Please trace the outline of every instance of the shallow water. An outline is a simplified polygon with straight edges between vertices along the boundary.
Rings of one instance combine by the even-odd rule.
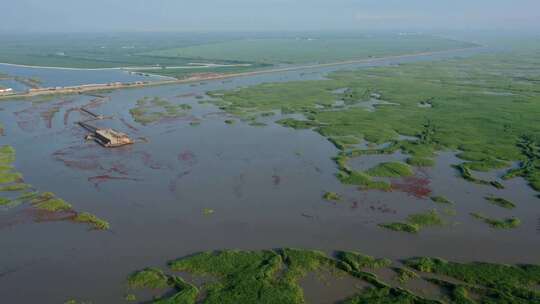
[[[87,117],[73,109],[96,100],[96,96],[76,95],[37,104],[23,101],[3,102],[0,113],[6,136],[0,138],[1,144],[12,144],[17,150],[16,168],[24,174],[26,181],[41,191],[50,191],[73,204],[76,211],[88,211],[110,222],[111,230],[107,232],[89,231],[87,226],[64,222],[36,223],[24,218],[24,206],[0,211],[0,293],[6,302],[29,303],[61,303],[70,298],[89,299],[96,303],[117,303],[125,295],[125,277],[133,271],[150,265],[165,268],[168,260],[206,250],[231,248],[246,249],[262,249],[286,247],[312,248],[331,252],[335,250],[355,250],[368,254],[396,259],[418,255],[435,256],[464,261],[476,260],[511,263],[540,263],[540,246],[531,246],[540,240],[537,226],[540,215],[540,202],[522,178],[504,182],[506,190],[467,183],[449,165],[461,162],[452,151],[439,153],[436,167],[417,171],[418,180],[395,180],[391,182],[412,187],[421,179],[432,194],[445,196],[455,202],[456,216],[444,216],[448,226],[427,229],[416,235],[392,232],[377,227],[377,223],[404,220],[409,214],[437,208],[443,213],[443,207],[414,192],[365,192],[339,183],[334,174],[338,171],[332,159],[338,152],[332,144],[313,131],[287,129],[273,123],[279,116],[267,118],[267,127],[252,127],[240,121],[233,125],[223,123],[229,116],[210,104],[200,104],[195,96],[213,90],[230,89],[268,82],[323,78],[333,67],[308,72],[294,71],[202,83],[114,91],[94,104],[93,111],[99,114],[114,115],[114,119],[96,122],[128,133],[133,137],[146,137],[150,142],[117,149],[105,149],[83,139],[85,132],[74,123]],[[128,112],[140,97],[159,96],[172,102],[190,104],[193,108],[185,117],[145,126],[135,123]],[[481,212],[494,217],[518,216],[524,223],[519,228],[508,231],[496,231],[469,216],[469,212]],[[487,203],[482,197],[490,194],[512,199],[519,206],[512,212]],[[343,194],[345,200],[334,204],[321,199],[326,190]],[[381,61],[380,64],[394,64],[408,60]],[[59,109],[52,119],[46,115],[52,109]],[[215,211],[212,215],[204,215],[205,207]],[[197,127],[189,124],[193,121],[201,121]]]
[[[16,77],[31,78],[35,77],[41,81],[40,86],[42,87],[75,86],[85,84],[101,84],[115,82],[157,81],[167,79],[167,77],[153,75],[145,76],[118,69],[87,70],[47,68],[35,67],[27,67],[5,64],[0,63],[0,73],[6,74],[12,77]],[[13,86],[7,86],[12,88],[16,91],[24,91],[28,89],[27,85],[12,81],[9,83]]]

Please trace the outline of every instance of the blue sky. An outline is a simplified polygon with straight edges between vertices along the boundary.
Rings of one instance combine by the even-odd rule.
[[[540,29],[540,0],[1,0],[3,13],[0,19],[0,31],[113,31],[272,31],[398,29],[426,30],[433,29]]]

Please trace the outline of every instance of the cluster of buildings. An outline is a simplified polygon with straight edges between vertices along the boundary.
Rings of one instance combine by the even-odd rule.
[[[75,86],[59,87],[34,88],[29,89],[27,93],[33,94],[37,94],[47,92],[72,92],[85,91],[98,90],[110,88],[117,88],[121,87],[138,86],[143,85],[146,83],[141,81],[131,83],[113,82],[105,84],[88,84]]]
[[[6,95],[13,94],[14,92],[12,88],[0,88],[0,95]]]

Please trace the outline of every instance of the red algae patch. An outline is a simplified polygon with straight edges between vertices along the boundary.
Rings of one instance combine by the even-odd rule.
[[[126,177],[122,177],[106,175],[101,175],[97,176],[89,177],[88,180],[89,182],[93,183],[95,188],[99,190],[100,185],[103,183],[114,180],[134,181],[140,181],[141,179]]]
[[[167,167],[166,165],[157,161],[155,161],[150,153],[142,151],[138,152],[136,152],[137,155],[138,153],[141,157],[143,164],[147,167],[155,170],[159,170]]]
[[[69,117],[72,112],[78,112],[79,110],[79,108],[69,108],[71,109],[67,109],[64,113],[64,119],[63,117],[64,126],[68,126],[67,125],[69,121]]]
[[[279,186],[281,183],[281,177],[278,175],[273,175],[272,177],[272,181],[274,186]]]
[[[428,198],[432,191],[429,187],[430,183],[431,183],[429,179],[425,177],[414,176],[410,177],[406,177],[399,180],[393,180],[391,184],[392,189],[403,192],[411,196],[422,199]]]
[[[182,152],[177,156],[178,161],[183,162],[190,166],[192,166],[196,164],[197,162],[196,156],[192,151],[188,150]]]
[[[64,163],[66,167],[72,168],[85,171],[90,171],[102,169],[101,165],[97,161],[93,160],[63,160],[63,164]]]
[[[33,221],[37,223],[62,221],[73,220],[77,216],[77,212],[72,210],[60,211],[51,211],[35,209],[31,208],[32,209],[25,209],[24,211]]]

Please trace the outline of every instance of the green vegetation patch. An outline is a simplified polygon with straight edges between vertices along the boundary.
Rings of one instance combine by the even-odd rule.
[[[368,175],[376,177],[405,177],[414,175],[414,171],[409,165],[399,162],[384,162],[366,171]]]
[[[366,255],[357,252],[347,251],[339,251],[336,255],[338,259],[343,261],[347,263],[354,269],[358,271],[362,270],[364,268],[375,269],[389,267],[392,263],[392,261],[388,259],[381,259]]]
[[[298,281],[308,273],[326,270],[337,275],[347,274],[361,281],[368,283],[370,287],[363,289],[353,296],[338,303],[370,303],[440,304],[446,301],[428,299],[403,288],[393,287],[381,280],[369,270],[391,267],[391,260],[379,259],[356,252],[337,252],[334,258],[330,258],[321,252],[312,250],[290,249],[277,249],[273,250],[249,251],[225,250],[199,253],[169,262],[172,271],[188,272],[194,275],[208,276],[214,278],[198,288],[174,275],[168,275],[159,269],[149,268],[131,275],[128,279],[128,284],[134,288],[175,288],[174,292],[167,292],[165,297],[154,299],[151,303],[298,303],[305,303],[303,292]],[[511,265],[480,263],[455,263],[436,258],[418,257],[403,261],[406,267],[390,268],[398,274],[397,279],[402,283],[418,278],[424,279],[443,288],[451,303],[479,304],[484,303],[537,303],[540,298],[539,293],[534,290],[540,282],[540,265]],[[421,277],[415,271],[432,273],[437,276]],[[441,280],[438,276],[451,277],[452,281]]]
[[[0,163],[3,167],[2,166],[3,172],[6,168],[5,165],[9,165],[13,163],[15,160],[15,150],[13,147],[6,145],[2,146],[0,146]]]
[[[334,160],[338,166],[339,170],[337,176],[340,181],[344,184],[355,185],[359,186],[362,190],[372,190],[391,191],[391,186],[389,182],[383,181],[374,181],[373,178],[364,172],[353,170],[349,168],[347,164],[349,157],[343,153],[340,153]]]
[[[319,126],[319,123],[309,120],[300,120],[290,118],[284,119],[275,122],[283,126],[295,129],[309,129],[314,128]]]
[[[22,181],[23,178],[21,173],[16,172],[0,172],[0,184],[14,183]]]
[[[492,204],[502,207],[502,208],[511,209],[515,208],[516,206],[514,203],[506,199],[497,197],[489,196],[484,198],[486,200]]]
[[[406,160],[406,161],[408,165],[419,167],[431,167],[435,165],[435,161],[433,159],[422,157],[411,157]]]
[[[410,36],[386,35],[379,34],[375,36],[366,36],[334,37],[327,35],[316,35],[303,37],[261,38],[243,39],[224,41],[215,43],[160,50],[144,53],[145,56],[161,58],[196,58],[208,60],[224,60],[242,62],[251,62],[267,64],[289,63],[294,64],[338,61],[356,59],[367,59],[373,57],[441,50],[473,46],[473,44],[445,39],[427,35],[414,35]]]
[[[415,272],[407,268],[405,268],[399,267],[401,268],[396,268],[392,269],[396,272],[397,276],[397,280],[401,283],[406,283],[412,279],[420,278],[419,277],[419,275]]]
[[[334,144],[336,148],[341,149],[339,150],[344,150],[351,147],[352,145],[356,145],[360,143],[359,139],[353,136],[343,136],[339,137],[331,137],[327,139]]]
[[[0,186],[0,192],[6,192],[19,191],[23,191],[28,189],[29,187],[30,189],[30,185],[22,183],[17,183],[15,184],[3,186]]]
[[[454,166],[459,172],[462,178],[470,182],[475,183],[481,185],[490,185],[498,189],[503,189],[504,187],[502,184],[497,181],[488,181],[481,179],[477,178],[473,175],[472,170],[470,167],[471,162],[469,162],[458,165],[454,165]]]
[[[175,292],[172,296],[168,297],[166,296],[155,300],[152,304],[193,304],[197,303],[197,298],[199,294],[199,289],[195,286],[186,282],[182,278],[175,276],[170,276],[169,279],[170,284],[174,285]]]
[[[328,201],[341,201],[342,197],[338,193],[334,192],[326,192],[323,196],[324,199]]]
[[[380,227],[388,229],[393,231],[402,232],[413,233],[417,233],[421,230],[419,226],[417,225],[406,223],[395,222],[393,223],[389,223],[379,224]]]
[[[75,214],[72,205],[61,199],[56,197],[55,193],[47,192],[27,191],[33,186],[23,183],[14,183],[22,180],[22,175],[16,172],[11,171],[15,169],[10,165],[15,159],[15,150],[9,146],[2,146],[0,149],[0,184],[4,183],[7,185],[0,185],[0,192],[22,192],[19,196],[14,199],[9,199],[0,197],[0,206],[14,207],[24,203],[30,203],[33,208],[49,212],[70,212]],[[78,213],[71,218],[76,222],[86,223],[99,230],[105,230],[109,229],[109,224],[105,221],[89,213]]]
[[[510,170],[503,176],[503,179],[509,179],[520,176],[526,179],[530,184],[533,189],[540,192],[540,139],[525,135],[520,138],[517,145],[521,151],[522,155],[524,156],[519,168]]]
[[[109,223],[104,220],[97,218],[95,215],[85,212],[77,214],[77,215],[74,219],[75,222],[87,223],[94,227],[95,229],[100,230],[108,230],[110,227]]]
[[[187,111],[191,109],[191,106],[186,104],[179,104],[177,105],[173,104],[167,100],[159,97],[144,97],[144,98],[137,100],[136,106],[129,111],[135,121],[141,124],[146,125],[161,121],[165,119],[172,119],[182,117],[186,115]]]
[[[352,171],[348,172],[344,171],[340,171],[338,174],[338,178],[342,183],[352,185],[358,185],[361,189],[366,190],[374,190],[389,191],[391,190],[391,186],[388,182],[384,181],[373,181],[372,177],[363,172],[359,171]]]
[[[381,289],[369,288],[360,294],[353,297],[343,302],[343,304],[373,304],[371,303],[386,304],[398,303],[409,304],[438,304],[441,302],[434,300],[424,299],[418,296],[412,294],[402,289],[392,288],[386,287]]]
[[[414,225],[418,225],[419,227],[436,226],[440,226],[444,224],[444,222],[436,210],[431,210],[427,212],[409,215],[407,219],[408,222]]]
[[[444,222],[436,210],[431,210],[424,213],[412,214],[408,216],[406,222],[402,223],[398,222],[392,223],[387,223],[379,224],[380,227],[395,231],[406,232],[411,233],[415,233],[419,232],[422,228],[426,227],[435,226],[440,226],[444,225]]]
[[[0,197],[0,206],[4,206],[10,204],[12,201],[10,199],[6,198]]]
[[[432,196],[430,199],[434,202],[442,204],[452,204],[454,203],[445,197],[443,196]]]
[[[424,258],[414,258],[403,261],[407,266],[419,271],[445,275],[458,279],[467,283],[488,286],[506,285],[511,286],[527,286],[531,287],[540,282],[540,267],[535,265],[525,265],[515,266],[487,263],[474,262],[472,263],[463,263],[451,262],[438,258]]]
[[[128,277],[128,284],[131,288],[136,289],[148,288],[151,289],[160,289],[165,288],[169,286],[169,279],[167,275],[161,270],[156,268],[148,268],[143,270],[135,272]]]
[[[212,283],[204,287],[207,295],[203,303],[304,303],[302,291],[298,284],[298,280],[309,272],[330,266],[333,262],[321,252],[291,249],[284,249],[277,251],[262,251],[256,252],[231,250],[215,252],[205,252],[171,262],[170,266],[173,271],[185,271],[198,274],[215,276],[219,278],[218,282]]]
[[[34,207],[37,209],[44,210],[52,212],[67,211],[73,210],[72,209],[72,205],[59,198],[56,198],[52,199],[48,199],[35,204],[34,203]]]
[[[208,216],[209,216],[215,213],[215,210],[210,208],[204,208],[203,211],[203,215]]]
[[[306,120],[288,118],[279,121],[282,125],[300,129],[312,129],[330,140],[342,151],[348,147],[340,138],[354,137],[375,144],[391,143],[390,148],[347,151],[349,157],[400,150],[410,155],[409,165],[418,166],[432,165],[431,161],[438,151],[461,151],[459,157],[467,161],[457,167],[462,177],[474,183],[502,188],[502,183],[476,178],[472,172],[506,168],[514,161],[521,162],[520,168],[509,171],[505,178],[521,176],[540,192],[540,164],[539,139],[533,134],[540,134],[540,125],[535,123],[540,113],[540,106],[536,101],[540,96],[535,78],[540,65],[537,54],[528,52],[520,54],[485,54],[467,58],[458,58],[435,62],[420,62],[400,65],[396,67],[378,67],[352,71],[342,71],[331,73],[328,80],[300,81],[281,83],[268,83],[225,92],[217,92],[215,102],[229,113],[256,113],[272,111],[301,114]],[[387,101],[400,106],[379,105],[375,111],[368,112],[356,105],[373,97],[373,93]],[[344,182],[353,184],[351,170],[343,170],[340,166],[340,179]],[[418,102],[425,100],[430,100],[431,108],[418,108]],[[507,92],[512,95],[485,95],[486,91]],[[412,136],[418,140],[401,140],[400,135]],[[339,108],[335,106],[336,99],[341,99],[345,104]],[[365,185],[370,181],[362,177],[359,181]],[[334,93],[341,88],[349,88],[344,92]]]
[[[478,213],[471,213],[471,216],[475,218],[484,222],[494,228],[501,229],[511,229],[516,228],[521,225],[521,220],[515,217],[513,217],[502,219],[496,219],[488,217]]]

